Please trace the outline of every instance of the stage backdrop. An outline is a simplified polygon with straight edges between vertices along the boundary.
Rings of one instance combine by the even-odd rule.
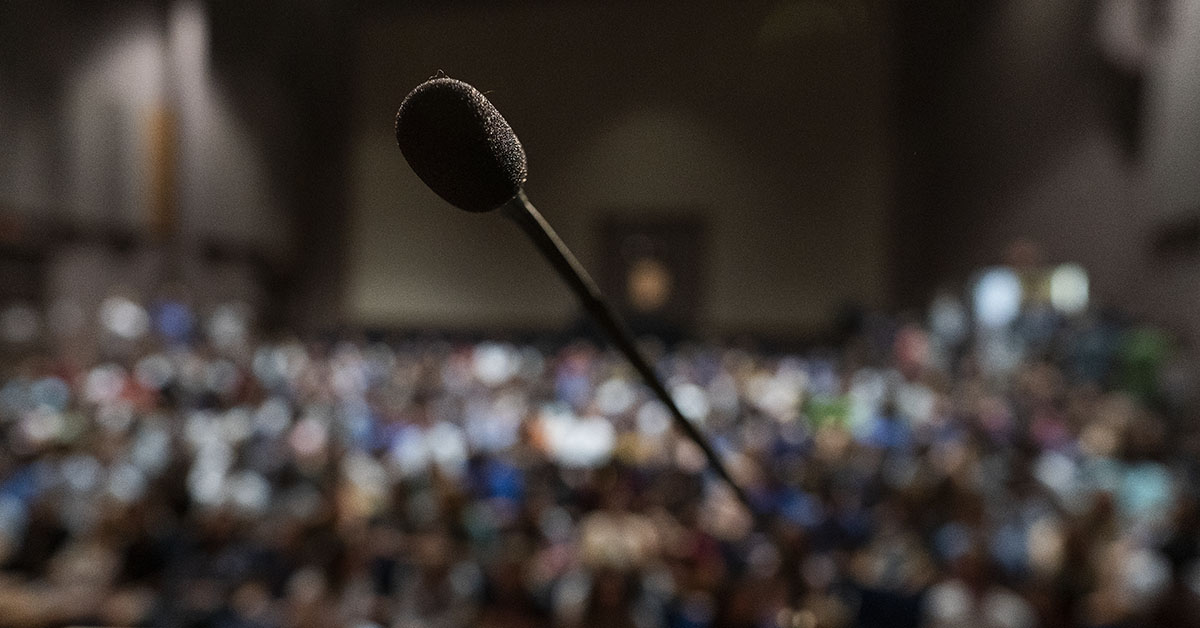
[[[855,3],[846,14],[793,15],[776,2],[714,3],[700,11],[686,3],[620,3],[617,8],[578,3],[512,3],[504,8],[475,3],[439,11],[394,9],[363,25],[356,110],[349,276],[344,308],[352,320],[372,326],[556,327],[568,324],[576,311],[571,297],[516,229],[497,216],[465,214],[452,208],[422,186],[399,154],[391,130],[395,108],[410,89],[439,69],[484,91],[514,127],[529,154],[528,194],[598,278],[620,252],[606,249],[601,226],[615,207],[631,221],[651,220],[687,208],[704,226],[704,242],[697,252],[704,270],[693,319],[699,331],[752,332],[801,336],[821,327],[845,302],[878,303],[885,289],[884,227],[889,196],[884,21],[871,2]]]

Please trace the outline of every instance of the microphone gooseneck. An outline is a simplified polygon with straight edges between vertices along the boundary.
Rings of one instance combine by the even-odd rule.
[[[701,449],[711,467],[731,488],[739,499],[755,514],[756,510],[749,497],[732,477],[715,451],[693,422],[685,417],[649,363],[637,347],[633,335],[628,327],[610,306],[594,282],[555,231],[530,202],[522,190],[513,199],[501,207],[502,214],[517,224],[527,235],[546,259],[575,294],[584,310],[601,328],[609,340],[635,369],[652,391],[667,408],[676,427]]]
[[[584,310],[597,323],[611,343],[631,364],[658,399],[666,406],[676,427],[703,451],[709,465],[731,488],[756,519],[760,515],[747,494],[733,478],[704,435],[682,413],[648,361],[639,350],[628,327],[611,308],[587,272],[522,191],[527,172],[525,153],[513,130],[486,97],[465,82],[439,76],[420,84],[405,99],[396,116],[396,137],[402,153],[418,176],[443,199],[466,211],[483,212],[497,209],[520,227],[575,294]]]

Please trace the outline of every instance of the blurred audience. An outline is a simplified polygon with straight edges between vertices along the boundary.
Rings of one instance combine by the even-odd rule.
[[[673,432],[668,415],[618,357],[582,341],[555,347],[484,342],[254,339],[238,308],[219,309],[202,331],[182,304],[159,304],[147,310],[127,299],[107,304],[97,353],[24,350],[7,362],[0,391],[0,613],[4,626],[127,625],[250,628],[281,626],[706,628],[720,626],[981,628],[1195,626],[1200,613],[1200,506],[1194,359],[1166,333],[1092,313],[1027,312],[1002,328],[972,329],[960,303],[943,296],[931,309],[930,320],[863,315],[836,346],[791,354],[707,344],[646,345],[684,412],[707,432],[766,516],[764,530],[705,469],[700,451]]]

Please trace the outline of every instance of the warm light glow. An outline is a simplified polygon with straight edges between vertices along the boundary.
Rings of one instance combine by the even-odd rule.
[[[1065,264],[1056,268],[1053,272],[1050,279],[1050,297],[1053,307],[1064,314],[1072,315],[1080,313],[1087,308],[1089,299],[1089,281],[1086,269],[1076,264]]]

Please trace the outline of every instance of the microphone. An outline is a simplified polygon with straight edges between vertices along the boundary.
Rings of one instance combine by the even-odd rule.
[[[439,74],[416,87],[405,97],[396,115],[395,132],[399,148],[417,176],[447,202],[470,213],[498,210],[522,229],[574,293],[585,310],[667,408],[676,427],[701,449],[709,464],[756,517],[758,512],[743,489],[736,483],[704,435],[683,414],[635,343],[631,332],[606,301],[597,286],[558,235],[527,198],[522,188],[528,175],[525,152],[511,127],[484,95],[468,84]]]
[[[465,211],[476,212],[492,211],[514,198],[526,180],[527,166],[524,150],[508,123],[481,93],[466,83],[443,75],[439,75],[417,86],[403,101],[396,115],[395,134],[402,153],[418,177],[447,202]]]

